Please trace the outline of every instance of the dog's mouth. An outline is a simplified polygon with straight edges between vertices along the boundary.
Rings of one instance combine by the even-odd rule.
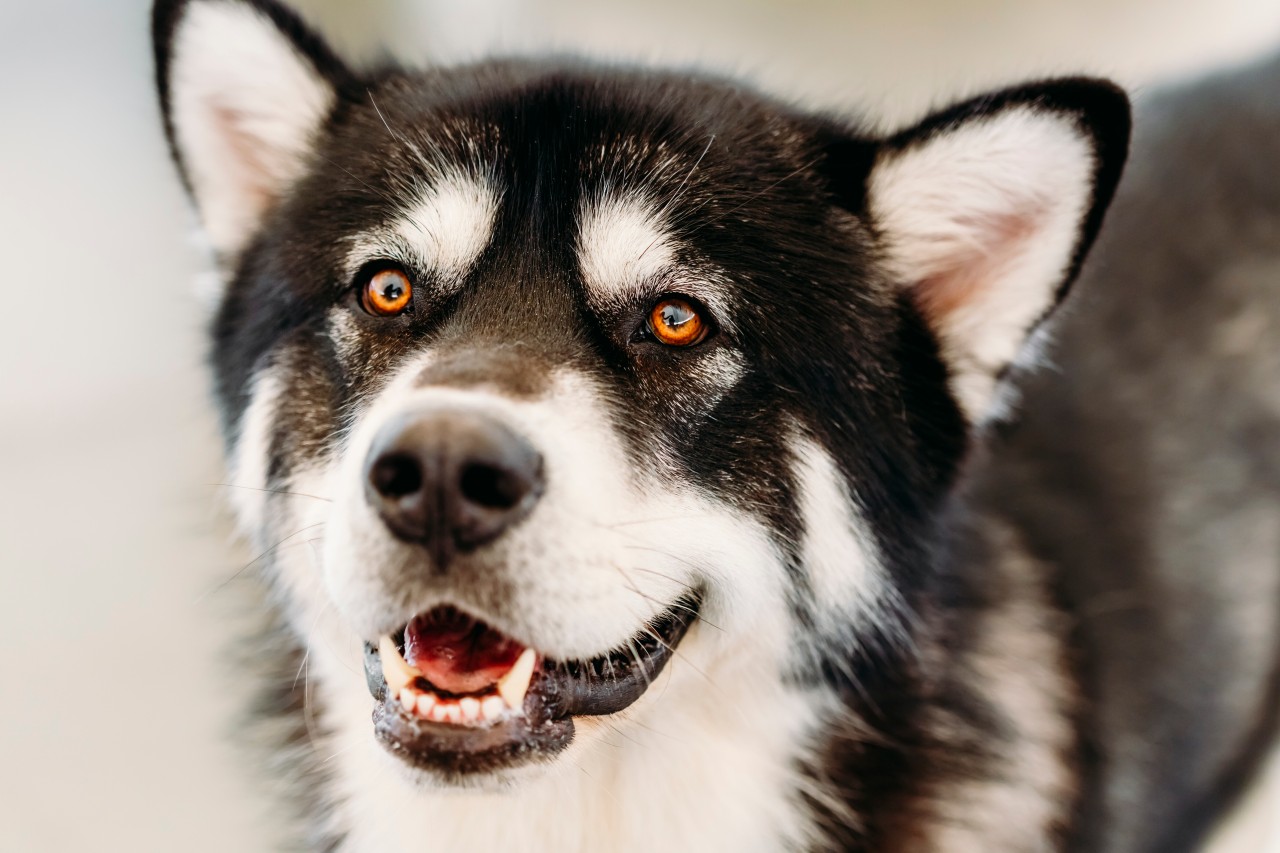
[[[379,703],[373,717],[376,736],[385,747],[414,766],[456,778],[493,771],[552,756],[567,746],[573,737],[573,717],[616,713],[635,703],[665,666],[698,613],[699,597],[691,593],[681,598],[646,626],[622,648],[589,660],[555,661],[454,607],[442,606],[418,615],[399,631],[365,647],[365,673],[370,692]]]

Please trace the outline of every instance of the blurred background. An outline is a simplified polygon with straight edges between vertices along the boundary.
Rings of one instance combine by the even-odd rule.
[[[193,220],[166,153],[153,98],[146,0],[0,0],[0,251],[4,318],[0,325],[0,800],[0,851],[254,851],[274,849],[279,836],[272,803],[228,738],[246,689],[223,652],[240,624],[236,573],[253,557],[234,546],[219,507],[219,447],[202,364],[205,311],[194,283],[203,261],[190,236]],[[295,0],[295,5],[353,59],[394,56],[412,63],[453,62],[488,55],[557,49],[606,57],[704,66],[747,76],[764,87],[817,105],[856,108],[892,123],[953,96],[1026,76],[1082,71],[1113,76],[1141,92],[1153,82],[1240,60],[1280,44],[1280,3],[1275,0],[737,0],[650,0],[617,4],[585,0]],[[1263,850],[1266,819],[1240,822],[1222,844],[1233,851]]]

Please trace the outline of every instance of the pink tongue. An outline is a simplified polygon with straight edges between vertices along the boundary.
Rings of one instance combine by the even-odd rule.
[[[450,693],[461,694],[481,692],[497,682],[513,665],[523,650],[522,646],[498,632],[450,608],[444,608],[416,617],[406,629],[405,642],[406,659],[437,689]]]

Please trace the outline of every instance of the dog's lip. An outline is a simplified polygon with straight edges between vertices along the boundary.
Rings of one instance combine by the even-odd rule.
[[[563,661],[541,656],[519,711],[487,726],[464,726],[427,720],[407,709],[387,687],[378,647],[365,643],[365,671],[369,691],[378,702],[373,715],[375,734],[388,750],[420,768],[456,775],[499,769],[557,753],[573,739],[573,717],[606,715],[622,711],[639,699],[673,656],[677,646],[698,616],[700,596],[693,592],[685,594],[643,628],[623,648],[585,661]]]

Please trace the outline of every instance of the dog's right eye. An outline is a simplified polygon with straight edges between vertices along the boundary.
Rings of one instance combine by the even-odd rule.
[[[372,315],[380,317],[392,317],[401,314],[410,306],[412,299],[412,285],[407,275],[399,269],[390,268],[374,272],[360,289],[360,302],[365,311]]]
[[[688,347],[704,341],[710,332],[710,325],[699,308],[681,296],[669,296],[656,303],[650,310],[646,323],[648,332],[658,342],[671,347]]]

